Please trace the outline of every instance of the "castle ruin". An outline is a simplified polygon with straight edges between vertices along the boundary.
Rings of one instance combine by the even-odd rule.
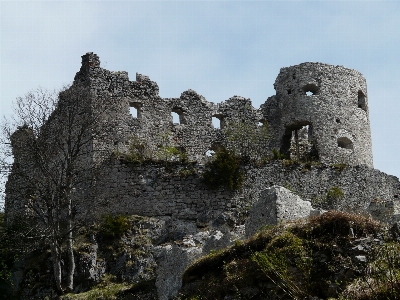
[[[260,190],[273,185],[289,185],[301,195],[309,199],[321,196],[333,185],[340,186],[346,172],[339,174],[327,166],[338,164],[349,166],[348,173],[354,175],[354,168],[362,168],[384,174],[372,169],[373,165],[366,80],[359,72],[339,66],[317,63],[304,63],[293,67],[282,68],[274,84],[276,95],[269,97],[259,109],[253,107],[250,99],[234,96],[218,104],[209,102],[193,90],[184,91],[179,98],[160,98],[158,85],[145,76],[136,73],[136,81],[130,81],[127,72],[111,72],[100,67],[100,60],[96,54],[90,52],[82,56],[82,64],[71,87],[83,86],[91,91],[85,99],[91,108],[88,115],[100,109],[104,102],[99,103],[98,99],[108,99],[108,114],[101,120],[104,130],[92,137],[91,146],[93,158],[104,164],[102,174],[95,190],[91,191],[92,198],[81,202],[82,210],[86,207],[95,213],[127,213],[149,215],[176,215],[195,219],[204,214],[216,215],[227,208],[245,207],[256,200]],[[117,159],[109,159],[114,152],[123,153],[128,151],[132,135],[145,141],[154,152],[159,146],[161,138],[167,131],[179,150],[187,156],[188,161],[197,162],[200,169],[207,156],[207,152],[227,142],[221,130],[239,122],[249,124],[255,129],[268,125],[269,138],[265,142],[252,145],[255,153],[271,158],[273,149],[277,149],[288,157],[319,161],[323,166],[304,174],[297,174],[298,170],[283,170],[281,164],[275,162],[259,167],[247,167],[247,178],[243,189],[235,192],[223,189],[211,192],[202,184],[199,175],[181,178],[162,176],[159,166],[148,165],[132,168]],[[365,185],[364,191],[349,191],[353,188],[345,184],[341,186],[349,203],[357,202],[358,207],[366,208],[371,200],[377,197],[390,200],[399,186],[395,182],[378,191],[368,182],[376,180],[383,181],[375,176],[365,175],[365,181],[357,184]],[[11,175],[7,185],[6,212],[10,219],[24,209],[23,201],[11,193],[13,186],[22,183]],[[12,144],[16,162],[23,163],[22,156],[26,135],[16,132]],[[179,114],[179,123],[174,123],[171,113]],[[220,128],[214,128],[213,118],[219,119]],[[56,117],[48,122],[58,122]],[[347,178],[348,183],[356,180]]]
[[[145,265],[155,272],[158,299],[167,300],[176,295],[181,285],[181,276],[187,266],[196,258],[215,249],[225,247],[254,233],[260,226],[304,217],[330,209],[346,210],[367,213],[384,222],[400,221],[400,183],[398,178],[373,169],[373,164],[366,81],[359,72],[339,66],[317,63],[306,63],[281,69],[274,85],[276,93],[256,110],[248,98],[234,96],[218,104],[211,103],[193,90],[184,91],[179,98],[160,98],[158,85],[145,76],[136,73],[136,81],[130,81],[127,72],[111,72],[100,67],[99,57],[91,52],[82,56],[82,65],[70,89],[60,93],[58,107],[40,130],[40,134],[63,137],[63,123],[75,114],[65,116],[61,107],[68,108],[70,92],[83,91],[76,100],[86,109],[78,115],[82,123],[94,116],[101,117],[97,122],[98,128],[84,137],[90,139],[81,161],[90,161],[98,166],[95,182],[87,189],[83,183],[74,195],[76,202],[75,217],[91,221],[107,214],[148,216],[145,226],[150,226],[158,237],[145,260],[136,263],[142,266],[132,271],[133,267],[126,268],[132,281],[138,281],[146,271]],[[233,128],[236,124],[243,124],[255,132],[267,128],[269,138],[246,145],[252,154],[265,158],[260,164],[244,163],[241,167],[246,174],[243,186],[236,191],[223,187],[211,190],[201,181],[208,152],[222,146],[230,147],[225,129]],[[14,164],[7,181],[5,206],[6,220],[11,223],[15,218],[29,216],[30,212],[28,201],[34,201],[41,208],[35,192],[23,172],[37,172],[32,166],[31,152],[25,150],[34,138],[31,128],[21,127],[11,136]],[[165,139],[183,154],[194,171],[187,175],[180,172],[183,164],[176,162],[174,171],[168,170],[162,161],[149,159],[143,163],[133,163],[121,158],[129,151],[135,139],[146,143],[149,158],[158,151]],[[95,258],[93,263],[85,267],[83,274],[91,274],[98,279],[105,271],[105,263],[97,260],[97,243],[93,241],[91,256]],[[282,160],[273,159],[273,150],[286,158]],[[117,260],[123,264],[128,261],[125,253]],[[172,113],[178,114],[179,122],[174,123]],[[57,158],[58,152],[54,150],[49,159]],[[213,117],[220,124],[219,128],[214,127]],[[49,149],[53,149],[50,138]]]

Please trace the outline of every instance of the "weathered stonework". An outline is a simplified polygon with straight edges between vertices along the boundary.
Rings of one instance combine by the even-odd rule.
[[[371,136],[368,112],[367,91],[365,78],[359,72],[339,66],[335,66],[319,63],[305,63],[287,68],[282,68],[274,84],[276,95],[269,98],[261,107],[264,115],[270,126],[273,137],[272,142],[275,148],[280,149],[282,153],[288,154],[293,131],[308,125],[308,138],[312,143],[321,162],[329,164],[336,163],[342,163],[352,165],[366,165],[373,168]]]
[[[87,100],[91,107],[89,115],[104,110],[104,105],[108,105],[106,114],[101,121],[102,131],[94,136],[92,142],[93,158],[103,165],[103,171],[91,197],[80,204],[81,208],[90,206],[91,217],[106,212],[150,215],[173,215],[179,218],[197,219],[201,215],[215,216],[226,209],[245,206],[256,201],[257,192],[275,184],[292,185],[294,190],[310,199],[321,197],[334,185],[344,190],[346,203],[363,202],[360,207],[366,208],[371,200],[380,196],[388,183],[393,181],[397,189],[397,181],[386,180],[386,175],[382,174],[380,187],[369,185],[358,189],[366,182],[375,180],[376,171],[369,168],[373,167],[366,84],[365,80],[359,72],[339,66],[316,63],[304,63],[297,66],[282,68],[275,82],[276,95],[271,97],[258,109],[253,108],[250,99],[236,96],[218,104],[211,103],[192,90],[184,91],[179,98],[160,98],[158,85],[145,76],[136,73],[136,81],[129,81],[127,72],[111,72],[100,67],[99,57],[91,52],[82,56],[82,65],[74,80],[72,87],[85,87],[89,89]],[[220,118],[221,127],[226,127],[235,122],[244,122],[256,128],[261,125],[269,127],[270,137],[266,144],[250,145],[256,153],[271,155],[273,149],[278,149],[287,156],[311,160],[319,159],[323,164],[345,164],[356,168],[348,168],[341,174],[327,168],[315,169],[306,173],[279,167],[275,162],[260,169],[248,166],[246,186],[241,193],[223,190],[210,191],[201,182],[199,174],[186,178],[165,173],[160,165],[147,164],[133,167],[109,158],[114,153],[126,153],[133,136],[145,141],[153,156],[165,137],[186,155],[189,161],[197,162],[198,173],[202,172],[202,164],[207,159],[206,152],[218,145],[227,143],[223,130],[213,127],[212,117]],[[12,143],[16,163],[23,164],[29,161],[24,152],[23,146],[27,139],[28,129],[21,129],[14,136]],[[9,218],[22,212],[26,206],[11,192],[7,192],[6,212]],[[12,191],[15,186],[23,187],[23,182],[11,173],[7,185],[8,191]],[[180,124],[173,124],[171,112],[179,113]],[[375,175],[367,176],[362,183],[357,178],[371,173]],[[355,191],[350,191],[349,183],[356,183]],[[136,109],[136,115],[130,114],[130,108]],[[391,200],[391,195],[384,195],[385,200]],[[357,168],[365,170],[361,175]],[[58,122],[56,117],[49,122]]]
[[[212,117],[220,118],[221,128],[233,122],[245,122],[257,126],[267,121],[272,136],[268,144],[269,152],[274,148],[279,149],[288,156],[290,147],[290,140],[294,131],[308,125],[308,139],[313,146],[314,156],[319,156],[320,161],[327,164],[338,163],[373,166],[366,83],[365,79],[359,72],[339,66],[316,63],[304,63],[297,66],[282,68],[274,85],[277,94],[271,97],[258,109],[253,108],[250,99],[236,96],[218,104],[210,103],[202,96],[191,90],[184,91],[179,98],[160,98],[158,85],[145,76],[136,73],[136,81],[129,81],[127,72],[113,72],[100,68],[100,62],[97,54],[89,53],[82,57],[82,67],[75,77],[74,84],[82,84],[89,85],[93,93],[93,107],[97,110],[96,99],[104,97],[113,99],[112,110],[104,121],[110,129],[93,141],[94,149],[104,150],[106,154],[116,149],[123,152],[131,136],[137,136],[145,139],[155,151],[162,135],[168,132],[172,133],[176,145],[188,155],[189,160],[199,161],[217,144],[224,143],[221,130],[213,127]],[[173,123],[171,112],[179,114],[180,124]],[[130,115],[130,107],[136,110],[136,116]],[[265,149],[256,149],[262,152]]]
[[[181,273],[194,259],[215,249],[229,246],[236,240],[252,234],[260,226],[303,217],[330,209],[335,209],[367,213],[384,222],[393,223],[399,219],[400,182],[397,178],[373,169],[372,148],[368,112],[366,81],[359,72],[339,66],[316,63],[307,63],[281,69],[274,85],[276,93],[257,109],[253,107],[250,99],[234,96],[218,104],[211,103],[192,90],[185,91],[177,98],[160,98],[158,85],[145,76],[136,73],[136,81],[130,81],[126,72],[112,72],[101,68],[98,56],[89,52],[82,57],[82,67],[75,77],[72,88],[86,88],[87,118],[106,110],[99,123],[100,132],[93,133],[88,153],[83,157],[100,166],[95,183],[90,189],[77,192],[76,218],[95,220],[106,214],[138,215],[157,218],[163,229],[151,229],[160,240],[149,257],[136,262],[135,266],[157,266],[156,284],[160,300],[174,297],[181,285]],[[257,164],[242,164],[245,180],[241,189],[234,191],[224,188],[211,190],[203,184],[202,175],[208,151],[229,143],[224,130],[236,123],[245,123],[256,130],[268,126],[270,136],[266,143],[250,143],[251,151],[270,161]],[[6,186],[6,216],[8,221],[30,214],[22,194],[33,195],[23,177],[12,171]],[[29,128],[22,127],[12,137],[14,167],[30,169],[30,153],[24,150],[32,135]],[[97,280],[104,272],[104,265],[95,265],[97,247],[94,243],[79,265],[86,279]],[[129,162],[121,158],[128,150],[134,138],[146,142],[149,160],[141,163]],[[166,140],[185,154],[189,163],[169,162],[169,166],[155,154]],[[44,129],[51,130],[63,118],[52,116]],[[273,148],[292,160],[272,160]],[[141,277],[128,269],[123,275],[133,281]],[[122,268],[129,257],[125,255],[115,264]],[[213,128],[212,117],[220,119],[220,128]],[[179,124],[174,124],[171,112],[179,114]],[[67,91],[60,94],[60,104],[68,97]]]

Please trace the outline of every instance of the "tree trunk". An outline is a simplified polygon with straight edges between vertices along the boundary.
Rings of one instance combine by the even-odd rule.
[[[68,206],[67,227],[68,232],[67,239],[67,251],[68,263],[67,284],[67,290],[72,292],[74,283],[73,278],[75,270],[75,265],[73,249],[73,229],[72,212],[72,208],[71,197],[69,197],[68,202]]]
[[[53,266],[54,275],[57,291],[60,294],[64,293],[63,292],[61,284],[61,262],[59,249],[56,241],[52,241],[50,246],[51,250],[51,254]]]

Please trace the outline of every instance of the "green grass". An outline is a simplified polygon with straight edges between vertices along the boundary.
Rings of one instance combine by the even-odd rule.
[[[67,294],[60,297],[60,300],[100,300],[104,299],[108,300],[119,299],[119,294],[124,291],[128,290],[134,286],[134,284],[116,283],[110,283],[105,286],[98,286],[86,292],[78,294]]]

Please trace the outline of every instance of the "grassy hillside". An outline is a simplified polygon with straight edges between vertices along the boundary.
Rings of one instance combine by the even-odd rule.
[[[230,248],[213,253],[197,261],[188,268],[183,277],[183,287],[178,299],[289,299],[309,299],[310,295],[318,299],[400,299],[400,246],[397,241],[398,233],[395,229],[389,232],[380,224],[366,217],[339,212],[332,211],[305,221],[301,221],[265,228],[246,242],[238,242]]]

